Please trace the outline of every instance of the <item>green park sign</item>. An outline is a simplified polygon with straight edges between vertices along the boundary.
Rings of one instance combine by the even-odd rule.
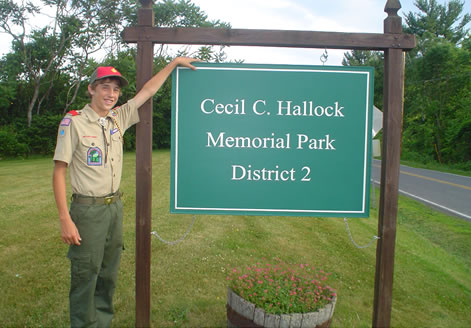
[[[373,69],[368,67],[309,66],[199,63],[196,72],[179,66],[173,73],[171,177],[171,213],[201,213],[216,214],[351,217],[369,217],[369,211],[372,114],[373,110]]]

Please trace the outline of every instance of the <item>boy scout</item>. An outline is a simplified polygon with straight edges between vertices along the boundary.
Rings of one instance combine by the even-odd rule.
[[[68,257],[71,261],[70,318],[72,327],[109,327],[113,316],[112,299],[115,287],[122,247],[122,223],[123,215],[119,189],[122,169],[122,149],[123,135],[126,129],[139,121],[138,108],[154,95],[177,65],[196,69],[191,63],[196,59],[178,57],[147,82],[137,94],[123,106],[115,108],[122,87],[129,83],[114,67],[100,67],[92,74],[88,90],[92,101],[80,111],[71,111],[64,117],[59,126],[56,149],[54,154],[53,189],[61,226],[61,235],[63,242],[69,245]],[[66,172],[68,167],[73,195],[69,211],[66,198]]]

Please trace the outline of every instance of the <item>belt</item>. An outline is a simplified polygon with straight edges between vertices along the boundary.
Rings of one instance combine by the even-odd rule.
[[[116,193],[108,196],[102,197],[98,197],[86,196],[78,194],[73,194],[72,197],[72,201],[79,204],[88,205],[109,205],[115,202],[120,199],[123,194],[122,192],[116,192]]]

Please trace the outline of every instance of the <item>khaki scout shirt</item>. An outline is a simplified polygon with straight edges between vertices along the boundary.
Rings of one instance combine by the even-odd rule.
[[[69,167],[71,184],[73,193],[89,196],[101,197],[115,192],[119,189],[122,171],[122,149],[123,145],[121,131],[124,135],[125,130],[139,121],[138,110],[132,100],[127,103],[110,111],[106,117],[100,123],[100,117],[88,104],[80,111],[71,111],[64,117],[59,126],[56,148],[53,159],[67,163]]]

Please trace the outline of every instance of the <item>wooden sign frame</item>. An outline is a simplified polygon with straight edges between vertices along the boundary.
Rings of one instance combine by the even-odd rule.
[[[384,34],[273,30],[195,28],[154,28],[153,0],[139,0],[142,6],[138,12],[138,26],[126,28],[123,32],[124,42],[137,43],[137,90],[141,89],[144,83],[152,77],[153,44],[196,44],[201,45],[256,46],[304,48],[368,50],[384,51],[383,143],[382,147],[381,190],[379,213],[377,250],[373,315],[372,327],[389,327],[391,318],[395,244],[402,123],[404,73],[404,59],[403,52],[413,49],[416,45],[415,36],[402,33],[402,20],[397,13],[401,7],[400,0],[387,0],[385,11],[388,15],[384,21]],[[140,108],[140,122],[137,126],[136,163],[136,327],[150,327],[150,269],[151,245],[152,117],[152,98]]]

